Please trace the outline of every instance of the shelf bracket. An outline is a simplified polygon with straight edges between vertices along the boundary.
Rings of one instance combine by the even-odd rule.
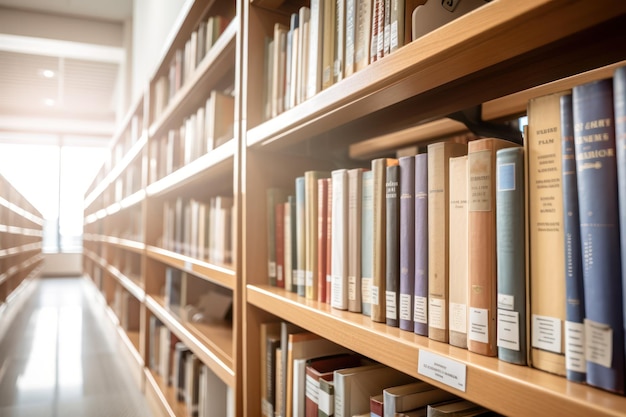
[[[482,119],[482,105],[478,105],[473,107],[455,112],[447,116],[449,118],[463,123],[470,131],[478,136],[485,137],[492,137],[501,138],[523,146],[523,138],[521,132],[517,129],[511,126],[486,121]]]

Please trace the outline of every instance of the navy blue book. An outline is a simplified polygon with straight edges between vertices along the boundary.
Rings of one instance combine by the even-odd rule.
[[[561,117],[562,157],[563,228],[564,232],[566,296],[565,351],[567,379],[578,382],[586,382],[586,364],[584,348],[584,323],[585,315],[583,277],[578,198],[578,191],[575,152],[572,105],[572,94],[567,94],[560,97]]]
[[[620,223],[620,232],[622,239],[621,251],[622,273],[622,292],[623,314],[624,325],[626,326],[626,65],[617,69],[613,77],[614,101],[616,154],[618,182],[619,209],[621,222]],[[626,349],[626,329],[625,331],[625,351]]]
[[[617,168],[616,159],[612,79],[605,79],[576,86],[573,90],[573,113],[575,148],[577,168],[581,242],[583,257],[583,272],[586,318],[585,322],[587,370],[587,384],[624,395],[624,354],[624,328],[617,186]]]

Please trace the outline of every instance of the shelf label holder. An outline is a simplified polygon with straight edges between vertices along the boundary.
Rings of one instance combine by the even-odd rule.
[[[466,389],[466,365],[443,356],[424,350],[420,350],[418,354],[418,373],[465,393]]]

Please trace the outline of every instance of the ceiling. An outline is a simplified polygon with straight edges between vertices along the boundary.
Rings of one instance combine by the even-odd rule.
[[[80,41],[64,39],[47,39],[41,36],[42,29],[34,28],[35,36],[24,35],[26,31],[17,30],[7,34],[0,24],[0,120],[0,132],[69,133],[110,138],[114,132],[121,91],[120,77],[125,56],[122,47],[91,43],[93,28],[119,23],[122,28],[121,22],[130,18],[132,11],[132,0],[0,0],[0,7],[12,8],[17,16],[36,16],[35,22],[45,22],[50,33],[61,33],[63,22],[80,22],[82,26],[78,25],[67,32]],[[76,28],[80,28],[86,35],[81,37]],[[93,24],[85,24],[84,19],[92,20]],[[79,19],[64,19],[68,17]]]

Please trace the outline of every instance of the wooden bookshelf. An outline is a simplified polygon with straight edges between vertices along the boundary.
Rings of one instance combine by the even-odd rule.
[[[159,415],[186,416],[186,410],[160,376],[148,369],[149,316],[155,316],[196,354],[234,393],[235,416],[261,416],[259,347],[261,324],[267,321],[287,320],[366,356],[455,393],[505,415],[583,415],[618,416],[626,409],[626,399],[528,367],[519,367],[379,324],[362,315],[340,311],[267,285],[266,190],[271,187],[293,188],[294,179],[310,169],[328,170],[369,165],[369,160],[417,144],[422,145],[468,131],[464,125],[446,119],[449,114],[481,105],[482,120],[498,122],[523,115],[529,98],[609,75],[618,66],[625,64],[626,4],[607,1],[564,0],[494,1],[416,40],[271,119],[264,120],[262,99],[265,37],[272,35],[275,22],[287,22],[290,13],[309,2],[282,0],[228,1],[192,0],[186,1],[141,99],[132,107],[113,140],[110,159],[90,188],[85,200],[85,271],[95,281],[109,303],[114,285],[121,286],[143,303],[140,332],[125,335],[142,356],[146,397]],[[234,197],[233,262],[223,266],[164,248],[162,244],[164,207],[177,199],[195,199],[204,202],[217,195]],[[212,89],[235,91],[233,139],[162,176],[147,178],[158,159],[154,146],[205,103]],[[207,285],[216,285],[233,292],[233,322],[208,325],[186,322],[167,308],[162,293],[167,267],[181,270]],[[159,114],[155,114],[157,85],[202,19],[217,14],[226,16],[229,23],[217,42]],[[466,391],[456,390],[418,373],[419,356],[424,353],[460,363],[467,371]],[[119,179],[127,180],[130,171],[140,172],[140,188],[120,191]],[[116,146],[124,140],[140,118],[139,139],[130,146]],[[138,282],[120,272],[128,261],[141,276]]]

